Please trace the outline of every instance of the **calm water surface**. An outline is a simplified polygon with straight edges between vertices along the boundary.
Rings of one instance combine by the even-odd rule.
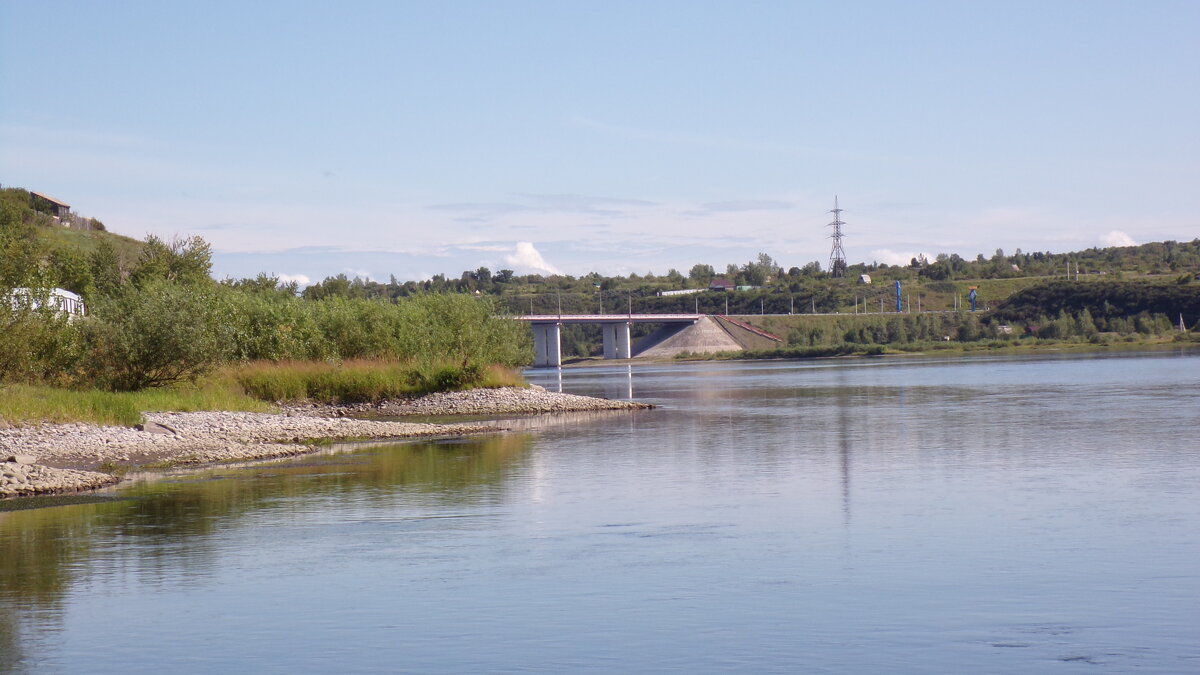
[[[518,420],[519,433],[434,443],[367,445],[298,460],[224,468],[129,484],[103,494],[108,501],[0,513],[0,672],[553,672],[572,671],[994,673],[1200,672],[1200,356],[1181,352],[1108,356],[879,360],[808,363],[713,363],[532,372],[530,379],[555,390],[658,402],[656,411]]]

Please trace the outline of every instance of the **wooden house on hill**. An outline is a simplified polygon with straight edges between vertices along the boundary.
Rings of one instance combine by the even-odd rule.
[[[50,213],[55,217],[61,219],[65,219],[69,217],[70,213],[70,205],[55,198],[35,191],[29,191],[35,201],[41,202],[42,210],[47,206]]]

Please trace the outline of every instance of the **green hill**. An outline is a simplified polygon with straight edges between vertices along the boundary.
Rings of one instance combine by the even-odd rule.
[[[0,188],[0,287],[13,287],[34,285],[62,287],[85,296],[92,294],[99,278],[121,274],[138,260],[145,244],[132,238],[109,232],[99,220],[57,211],[52,203],[27,190],[19,188]]]

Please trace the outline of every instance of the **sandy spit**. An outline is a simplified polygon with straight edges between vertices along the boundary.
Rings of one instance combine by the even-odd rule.
[[[120,481],[111,472],[130,467],[169,462],[174,465],[200,464],[291,456],[312,451],[311,442],[321,440],[404,438],[465,435],[506,430],[494,423],[435,424],[355,419],[345,415],[479,415],[651,408],[646,404],[553,393],[540,388],[522,389],[508,388],[437,394],[419,399],[371,406],[288,408],[281,413],[211,412],[171,413],[146,413],[143,429],[75,424],[50,424],[0,429],[0,498],[56,493],[99,488]]]

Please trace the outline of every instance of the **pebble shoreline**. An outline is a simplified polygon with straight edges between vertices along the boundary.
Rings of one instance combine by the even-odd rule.
[[[183,465],[292,456],[312,451],[312,441],[449,436],[504,431],[494,423],[436,424],[355,419],[346,415],[400,416],[405,415],[446,416],[638,409],[653,407],[646,404],[548,392],[540,387],[477,390],[436,394],[409,401],[386,402],[378,405],[337,407],[331,406],[289,407],[280,413],[215,412],[145,413],[145,430],[78,424],[52,424],[0,429],[0,498],[46,494],[92,489],[119,482],[119,477],[99,470],[159,463]]]

